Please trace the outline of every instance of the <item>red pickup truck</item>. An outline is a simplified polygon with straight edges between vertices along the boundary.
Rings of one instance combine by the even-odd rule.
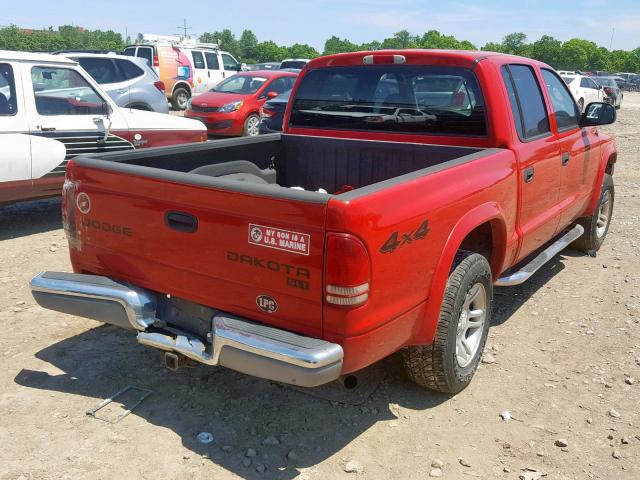
[[[569,243],[592,253],[602,245],[611,220],[614,197],[612,177],[617,154],[611,138],[596,129],[615,120],[615,108],[605,103],[589,104],[583,115],[561,78],[549,66],[525,58],[485,52],[408,50],[349,53],[314,59],[301,71],[288,104],[283,134],[135,151],[77,156],[68,164],[62,212],[74,273],[44,272],[31,281],[32,292],[40,306],[133,329],[140,343],[164,350],[168,366],[177,367],[185,357],[209,365],[220,365],[263,378],[305,386],[316,386],[353,373],[401,349],[408,376],[424,387],[454,393],[468,385],[478,365],[491,321],[493,287],[520,284]]]

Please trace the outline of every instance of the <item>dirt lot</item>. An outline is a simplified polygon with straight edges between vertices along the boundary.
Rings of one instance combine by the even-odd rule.
[[[0,479],[109,479],[113,478],[220,479],[236,477],[274,479],[393,478],[428,479],[434,460],[442,461],[441,477],[495,479],[540,478],[526,467],[546,474],[546,479],[640,479],[640,274],[638,230],[640,226],[640,94],[627,94],[617,123],[607,130],[617,135],[620,154],[615,179],[617,188],[614,221],[609,236],[596,259],[568,250],[546,265],[530,282],[518,288],[498,289],[495,316],[488,343],[489,353],[470,387],[454,398],[423,391],[403,378],[393,359],[381,365],[373,376],[374,394],[326,389],[318,393],[344,399],[343,404],[221,369],[199,367],[171,373],[162,366],[158,352],[137,345],[132,334],[87,320],[46,311],[35,304],[26,285],[31,275],[43,270],[70,270],[57,200],[0,208],[0,323],[3,327],[0,356],[5,365],[0,371]],[[154,392],[121,423],[111,424],[84,415],[86,410],[129,384],[150,389]],[[212,432],[214,442],[203,446],[195,436],[201,432]],[[507,409],[514,418],[506,423],[498,416]]]

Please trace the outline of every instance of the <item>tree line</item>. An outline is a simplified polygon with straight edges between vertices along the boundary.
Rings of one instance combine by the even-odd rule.
[[[362,44],[353,43],[349,40],[333,36],[325,41],[324,50],[320,52],[310,45],[297,43],[290,46],[279,45],[272,41],[260,41],[251,30],[244,30],[238,38],[229,28],[224,30],[204,33],[198,39],[203,42],[218,43],[242,62],[253,63],[282,60],[286,58],[313,58],[321,55],[366,50],[415,48],[481,50],[507,53],[533,58],[544,62],[560,70],[627,72],[640,72],[640,47],[630,50],[609,50],[587,40],[575,38],[563,42],[548,35],[530,43],[524,33],[518,32],[507,35],[499,42],[489,42],[479,48],[468,40],[460,40],[452,36],[443,34],[436,30],[430,30],[421,35],[416,35],[404,30],[380,41],[376,40]],[[130,38],[123,38],[121,34],[113,31],[91,30],[69,25],[41,30],[25,30],[13,25],[0,29],[0,49],[42,52],[71,49],[105,50],[122,51],[126,45],[132,43]]]

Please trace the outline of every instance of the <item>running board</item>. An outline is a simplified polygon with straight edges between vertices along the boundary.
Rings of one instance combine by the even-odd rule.
[[[495,283],[496,286],[511,286],[518,285],[529,279],[532,275],[557,254],[581,236],[584,232],[584,228],[580,225],[575,225],[574,227],[535,257],[521,269],[516,272],[506,276],[500,277]]]

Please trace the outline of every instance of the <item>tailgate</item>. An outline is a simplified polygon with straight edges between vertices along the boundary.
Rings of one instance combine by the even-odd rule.
[[[320,194],[291,199],[291,189],[267,186],[273,193],[251,194],[244,185],[241,191],[233,191],[234,181],[226,181],[221,188],[72,165],[66,175],[74,182],[76,199],[82,191],[90,197],[90,210],[83,215],[73,201],[74,219],[79,238],[79,249],[70,251],[75,271],[94,273],[128,281],[146,288],[280,327],[317,337],[322,336],[322,296],[325,213],[328,197]]]

